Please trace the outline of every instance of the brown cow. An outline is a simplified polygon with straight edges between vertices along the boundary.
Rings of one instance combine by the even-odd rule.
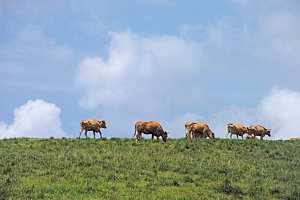
[[[154,138],[156,135],[158,142],[159,140],[160,135],[165,143],[166,142],[168,135],[168,133],[162,129],[161,125],[158,123],[153,121],[145,122],[140,121],[135,124],[135,131],[134,136],[136,136],[136,142],[141,139],[142,133],[147,134],[152,134],[152,142]],[[137,135],[136,133],[137,131]]]
[[[209,129],[208,125],[202,122],[195,122],[191,124],[191,126],[190,130],[188,134],[190,135],[191,134],[194,136],[192,137],[199,138],[205,138],[209,137],[213,142],[215,139],[215,134]]]
[[[80,138],[82,131],[85,130],[85,135],[87,139],[87,131],[93,131],[94,138],[95,140],[95,132],[99,132],[101,138],[102,138],[102,134],[100,130],[100,128],[104,128],[107,129],[105,120],[99,121],[95,119],[91,119],[87,120],[82,120],[80,124],[81,126],[79,137]]]
[[[191,140],[194,136],[192,132],[191,131],[191,125],[195,122],[188,121],[190,122],[186,122],[185,125],[185,131],[186,141],[189,137]]]
[[[263,138],[265,135],[269,135],[267,136],[271,137],[271,133],[270,135],[271,129],[267,129],[260,125],[253,125],[249,127],[248,128],[248,133],[251,135],[258,136],[262,137],[259,139],[263,140]]]
[[[238,136],[241,136],[243,140],[243,136],[245,133],[249,133],[248,132],[247,128],[239,124],[235,124],[229,123],[227,125],[227,131],[226,138],[227,138],[229,133],[230,133],[230,137],[231,139],[233,134],[235,134],[237,137],[238,139]]]
[[[246,137],[246,139],[259,139],[256,137],[248,134]]]
[[[300,140],[300,138],[292,138],[289,140]]]

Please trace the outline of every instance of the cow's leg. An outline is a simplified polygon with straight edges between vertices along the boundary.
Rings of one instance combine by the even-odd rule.
[[[85,130],[85,135],[87,139],[87,130]]]
[[[188,129],[186,135],[186,140],[190,139],[190,131]]]
[[[261,140],[263,140],[263,136],[261,136]]]
[[[102,139],[102,134],[99,128],[100,139],[101,137]]]
[[[230,139],[232,139],[232,133],[230,133]]]
[[[185,133],[186,141],[188,138],[188,131],[186,126],[185,128]]]
[[[140,139],[141,133],[139,131],[136,136],[136,141],[137,143]]]
[[[79,137],[79,139],[83,130],[83,128],[81,126]]]
[[[95,140],[95,131],[93,131],[93,134]]]
[[[154,139],[154,134],[152,134],[152,143]]]
[[[155,136],[157,137],[157,141],[159,141],[159,136]]]

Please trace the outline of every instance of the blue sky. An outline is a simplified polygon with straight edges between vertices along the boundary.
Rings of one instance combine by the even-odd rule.
[[[239,123],[245,126],[260,124],[271,129],[272,139],[286,139],[299,136],[298,120],[300,116],[300,13],[300,2],[295,0],[270,0],[262,1],[239,0],[217,1],[207,0],[199,1],[143,0],[121,1],[97,1],[93,0],[81,1],[72,0],[66,1],[12,1],[0,1],[0,109],[0,138],[19,137],[78,137],[81,119],[106,119],[108,128],[102,132],[105,137],[132,137],[134,130],[134,123],[138,121],[157,121],[175,138],[184,137],[184,122],[189,121],[201,121],[207,123],[218,137],[225,137],[227,123]]]

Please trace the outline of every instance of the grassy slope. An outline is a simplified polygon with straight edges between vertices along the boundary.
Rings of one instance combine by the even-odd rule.
[[[109,140],[77,139],[49,139],[30,141],[25,138],[0,140],[0,199],[84,199],[224,199],[300,199],[300,141],[270,141],[217,139],[215,143],[208,140],[197,140],[171,139],[166,143],[147,140],[137,143],[132,139],[125,139],[113,138]]]

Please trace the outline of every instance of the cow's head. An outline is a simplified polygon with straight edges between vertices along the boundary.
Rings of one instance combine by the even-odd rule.
[[[162,138],[165,143],[166,141],[168,136],[168,132],[164,131],[162,135]]]
[[[106,121],[104,120],[102,120],[101,123],[102,128],[106,128],[104,129],[108,128],[106,126]]]
[[[271,132],[270,134],[271,130],[272,129],[266,129],[265,133],[267,133],[265,134],[271,137]]]
[[[243,127],[243,131],[244,133],[248,133],[248,128],[247,127]]]
[[[252,128],[246,127],[247,131],[246,133],[248,133],[248,135],[252,136],[253,134]]]
[[[209,137],[214,143],[215,139],[215,133],[214,133],[211,131],[210,130]]]

